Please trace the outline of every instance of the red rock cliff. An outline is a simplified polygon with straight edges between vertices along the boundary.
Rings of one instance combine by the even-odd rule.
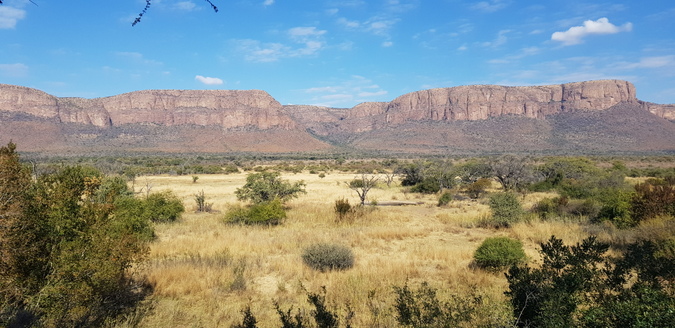
[[[385,110],[387,123],[396,125],[406,121],[425,120],[453,121],[458,120],[479,120],[491,117],[509,114],[537,118],[563,111],[575,109],[590,110],[601,110],[606,109],[620,102],[637,102],[635,95],[635,88],[630,82],[617,80],[601,80],[557,85],[521,87],[514,87],[487,85],[464,86],[426,90],[406,94],[397,98],[388,104]]]

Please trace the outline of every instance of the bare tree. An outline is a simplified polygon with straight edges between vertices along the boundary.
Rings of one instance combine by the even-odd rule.
[[[379,179],[378,175],[370,175],[362,174],[360,178],[356,177],[351,181],[347,183],[350,189],[356,191],[360,199],[361,205],[364,205],[366,200],[367,194],[376,184]]]
[[[489,162],[489,166],[492,174],[502,186],[505,191],[516,190],[520,190],[524,189],[526,185],[534,181],[535,179],[533,168],[528,158],[509,155],[505,155]]]
[[[393,172],[389,173],[390,172],[387,172],[383,173],[385,180],[386,185],[387,183],[387,187],[390,187],[397,175],[397,174]]]

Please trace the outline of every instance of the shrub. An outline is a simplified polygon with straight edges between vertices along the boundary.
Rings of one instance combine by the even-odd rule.
[[[444,206],[448,204],[453,198],[451,193],[449,192],[444,192],[439,198],[438,202],[438,206]]]
[[[507,237],[493,237],[485,239],[475,252],[474,255],[475,264],[479,267],[491,271],[498,271],[510,266],[524,262],[526,256],[525,255],[522,244],[519,240],[512,239]]]
[[[465,190],[469,197],[473,199],[478,199],[486,193],[486,189],[490,187],[492,183],[492,180],[485,178],[481,178],[465,187]]]
[[[335,201],[335,203],[334,210],[337,216],[337,221],[341,222],[351,214],[354,212],[351,205],[350,205],[348,200],[343,198]]]
[[[178,219],[178,218],[184,211],[184,207],[181,200],[170,191],[160,193],[150,194],[145,201],[144,209],[145,207],[144,216],[154,222],[172,222]]]
[[[333,270],[345,270],[353,267],[354,261],[353,251],[345,246],[335,244],[319,243],[311,245],[304,250],[302,256],[303,262],[312,269],[318,270],[323,272]]]
[[[425,178],[420,182],[411,187],[411,192],[429,194],[431,194],[439,192],[441,188],[440,184],[438,180],[434,178]]]
[[[482,302],[482,297],[475,295],[471,295],[468,297],[462,297],[452,294],[450,299],[446,301],[439,300],[435,289],[429,286],[427,282],[423,282],[417,290],[410,289],[407,282],[403,287],[394,286],[394,291],[396,295],[396,302],[394,306],[396,311],[396,318],[399,324],[405,327],[457,327],[464,323],[471,323],[475,318],[478,307]]]
[[[235,206],[228,211],[225,216],[225,220],[227,223],[252,225],[279,225],[286,217],[286,213],[282,205],[280,200],[276,199],[272,201],[260,203],[252,205],[248,208],[239,206]]]
[[[514,223],[520,221],[524,213],[522,207],[515,194],[511,193],[498,193],[491,196],[489,200],[489,204],[492,214],[489,223],[497,227],[507,227]]]
[[[194,195],[195,196],[195,200],[197,204],[197,212],[211,212],[213,204],[211,203],[206,203],[206,198],[203,190],[201,190],[201,191]]]

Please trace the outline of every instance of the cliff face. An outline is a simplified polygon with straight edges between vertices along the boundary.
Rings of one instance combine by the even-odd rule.
[[[541,118],[551,114],[573,109],[588,110],[604,110],[620,102],[637,102],[634,86],[629,82],[617,80],[604,80],[544,86],[520,87],[512,87],[488,85],[465,86],[419,91],[400,96],[388,104],[385,109],[387,124],[394,125],[409,121],[431,120],[438,121],[479,120],[509,114],[535,118]]]
[[[226,129],[251,126],[261,129],[279,128],[284,129],[292,129],[296,126],[292,119],[281,113],[282,105],[264,91],[256,90],[241,91],[237,90],[149,90],[133,92],[104,98],[89,99],[79,98],[58,98],[34,89],[0,84],[0,111],[5,111],[28,114],[40,118],[55,119],[64,123],[77,123],[102,127],[107,127],[133,123],[146,123],[167,126],[181,125],[218,126]]]

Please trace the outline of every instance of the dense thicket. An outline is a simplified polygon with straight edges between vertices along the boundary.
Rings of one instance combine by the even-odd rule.
[[[143,258],[147,251],[147,242],[153,238],[153,231],[147,213],[167,213],[156,203],[135,199],[123,179],[106,177],[94,169],[83,167],[65,167],[54,173],[31,178],[30,170],[21,164],[14,143],[0,149],[0,326],[21,326],[38,325],[48,327],[96,326],[134,304],[142,293],[140,286],[129,274],[131,265]]]

